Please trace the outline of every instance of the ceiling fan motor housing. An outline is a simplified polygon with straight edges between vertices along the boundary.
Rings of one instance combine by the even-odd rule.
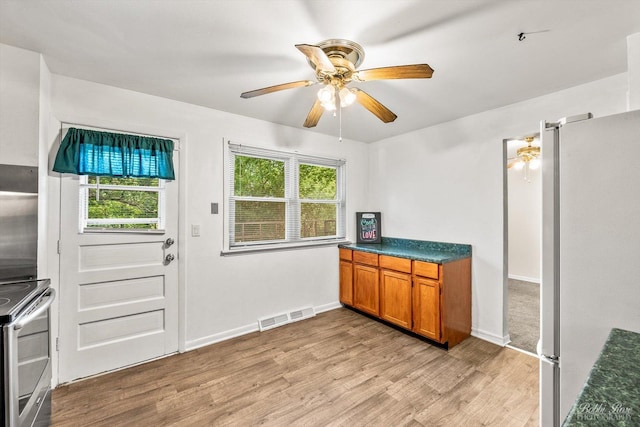
[[[540,154],[540,147],[534,146],[525,146],[527,147],[522,147],[517,150],[517,157],[521,158],[526,161],[528,161],[538,157]]]
[[[341,39],[328,39],[317,44],[327,56],[336,69],[335,73],[318,69],[314,63],[307,57],[307,61],[311,67],[315,70],[318,81],[327,84],[332,84],[336,86],[342,86],[351,81],[353,74],[362,63],[364,59],[364,49],[358,44],[352,41]]]

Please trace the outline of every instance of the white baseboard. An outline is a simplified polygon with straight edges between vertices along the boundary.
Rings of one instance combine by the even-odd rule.
[[[330,303],[315,307],[314,308],[316,314],[336,309],[343,307],[342,306],[338,301]]]
[[[503,347],[507,345],[510,341],[510,337],[509,334],[504,336],[500,336],[484,331],[479,330],[472,327],[471,335],[477,338],[481,339]]]
[[[191,341],[187,341],[185,347],[186,351],[195,350],[195,349],[220,342],[237,337],[250,333],[255,332],[259,330],[259,326],[257,322],[254,323],[215,334],[200,338]]]
[[[251,324],[218,333],[186,342],[185,351],[195,350],[195,349],[220,342],[254,332],[259,331],[259,326],[257,322]],[[342,307],[340,303],[337,301],[330,303],[315,307],[314,310],[316,314],[328,311]]]
[[[508,277],[510,279],[518,280],[535,283],[538,284],[540,283],[540,279],[539,278],[535,278],[523,276],[509,274]]]

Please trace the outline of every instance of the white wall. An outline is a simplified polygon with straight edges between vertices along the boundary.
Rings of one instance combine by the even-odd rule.
[[[540,283],[540,243],[541,221],[541,177],[540,168],[528,171],[526,181],[524,169],[518,170],[512,168],[507,171],[508,177],[508,274],[510,278]]]
[[[2,44],[0,45],[0,163],[17,165],[38,166],[39,111],[40,63],[40,54]]]
[[[337,142],[334,138],[139,93],[50,74],[38,54],[0,44],[0,99],[2,103],[0,126],[0,162],[38,165],[38,139],[51,161],[57,137],[58,120],[178,137],[184,141],[181,152],[183,188],[180,223],[182,228],[181,257],[185,306],[184,347],[191,348],[254,329],[258,317],[309,304],[323,309],[338,305],[337,251],[332,247],[222,257],[222,215],[210,215],[210,202],[222,203],[222,139],[226,138],[242,143],[347,158],[349,229],[354,230],[354,211],[379,209],[383,214],[383,233],[388,236],[473,244],[473,334],[502,344],[506,335],[503,325],[503,296],[502,139],[537,132],[540,119],[554,119],[590,111],[600,117],[627,109],[628,75],[622,74],[535,99],[453,121],[368,145],[355,141]],[[59,207],[59,179],[52,173],[47,181],[48,274],[55,281],[57,270],[55,247]],[[192,237],[186,232],[191,224],[201,224],[201,237]]]
[[[627,50],[628,72],[628,83],[629,89],[628,110],[635,110],[640,109],[640,33],[627,36]]]
[[[52,106],[55,117],[61,121],[182,138],[181,175],[182,185],[180,223],[184,238],[181,244],[180,260],[184,275],[183,279],[185,308],[184,346],[188,349],[256,329],[257,318],[308,305],[321,309],[338,307],[338,256],[336,246],[220,257],[223,239],[223,216],[210,214],[210,203],[216,202],[223,206],[223,139],[230,139],[234,142],[347,159],[348,228],[353,229],[354,211],[364,209],[368,174],[367,147],[364,143],[346,140],[340,143],[334,138],[299,129],[286,127],[180,102],[65,77],[52,75]],[[201,225],[201,237],[192,237],[188,232],[192,223]],[[57,184],[53,182],[51,197],[55,197]],[[50,207],[55,210],[58,202],[50,201]],[[50,238],[57,240],[56,232],[50,232]]]
[[[503,252],[503,139],[538,132],[540,119],[552,120],[589,111],[599,116],[625,111],[627,102],[627,77],[625,73],[523,102],[434,126],[371,144],[370,173],[371,202],[367,209],[382,211],[383,233],[387,236],[472,244],[473,251],[472,272],[472,334],[500,344],[506,343],[507,334],[503,322],[504,277]]]

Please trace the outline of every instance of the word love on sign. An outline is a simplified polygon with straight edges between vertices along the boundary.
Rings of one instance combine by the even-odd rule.
[[[380,212],[356,212],[357,236],[357,243],[381,243],[381,227]]]

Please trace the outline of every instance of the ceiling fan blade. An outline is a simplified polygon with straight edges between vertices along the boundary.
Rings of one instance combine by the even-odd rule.
[[[412,65],[406,65],[385,67],[361,70],[356,73],[356,79],[362,81],[366,81],[388,79],[398,79],[421,78],[431,78],[434,70],[427,64],[416,64]]]
[[[321,104],[320,100],[316,99],[316,100],[311,109],[304,123],[304,127],[310,128],[315,127],[318,123],[324,111],[324,109]]]
[[[356,95],[356,98],[358,102],[381,120],[386,123],[392,122],[398,117],[386,107],[375,99],[362,90],[355,88],[351,88],[352,92]]]
[[[335,74],[336,70],[329,58],[325,53],[320,47],[313,45],[303,44],[294,45],[315,65],[316,69]]]
[[[281,84],[267,87],[242,93],[240,98],[250,98],[283,90],[301,87],[309,86],[318,83],[310,80],[302,80],[304,81],[299,81]]]
[[[514,161],[507,164],[507,169],[509,169],[513,167],[513,165],[514,167],[517,162],[518,164],[518,161]]]

